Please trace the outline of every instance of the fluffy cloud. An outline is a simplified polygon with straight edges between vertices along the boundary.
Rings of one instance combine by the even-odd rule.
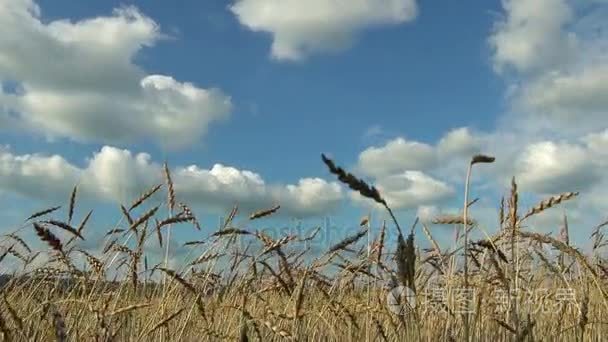
[[[306,1],[294,0],[237,0],[230,8],[241,24],[253,31],[269,32],[273,38],[271,52],[273,57],[282,60],[299,60],[313,53],[339,51],[351,45],[357,32],[376,26],[400,24],[414,19],[417,14],[417,8],[415,0],[310,0]]]
[[[451,157],[460,156],[470,156],[480,151],[483,139],[479,136],[474,134],[466,127],[462,127],[450,131],[443,137],[440,140],[437,145],[438,152],[441,159],[445,160]]]
[[[516,162],[517,173],[516,177],[522,186],[530,190],[542,193],[556,193],[566,191],[577,191],[586,189],[598,180],[599,175],[591,155],[588,150],[581,146],[547,141],[529,145]]]
[[[415,208],[420,205],[424,205],[447,199],[454,195],[454,189],[449,185],[419,171],[405,171],[405,172],[388,176],[378,179],[375,185],[378,189],[391,208],[397,210],[410,209]],[[354,201],[365,203],[371,203],[370,200],[364,198],[357,193],[352,192],[351,197]]]
[[[176,191],[188,201],[200,204],[223,211],[228,207],[236,203],[242,208],[255,209],[266,208],[279,203],[282,207],[281,211],[297,217],[315,216],[330,212],[338,206],[342,199],[342,191],[338,183],[330,183],[318,178],[301,178],[297,184],[279,185],[267,185],[260,175],[250,171],[237,169],[219,164],[215,164],[210,170],[201,169],[195,165],[176,169],[175,173]]]
[[[600,158],[595,159],[599,162],[603,161],[608,163],[608,129],[601,132],[589,134],[582,139],[586,144],[591,151]]]
[[[356,171],[373,178],[375,184],[389,203],[393,209],[410,209],[422,205],[427,205],[443,201],[454,196],[454,187],[446,180],[463,179],[457,171],[463,171],[467,161],[473,154],[479,152],[486,137],[476,133],[465,127],[461,127],[449,131],[434,145],[409,140],[399,137],[387,142],[382,146],[373,146],[366,149],[359,154]],[[363,199],[357,194],[353,194],[353,198],[359,202]]]
[[[288,185],[284,188],[279,188],[276,193],[276,197],[283,200],[283,203],[294,212],[297,212],[299,216],[309,216],[328,211],[340,201],[342,200],[342,194],[340,186],[336,183],[328,183],[324,180],[319,178],[307,178],[299,180],[298,185]]]
[[[465,160],[475,153],[480,151],[485,138],[481,135],[474,133],[467,127],[461,127],[449,131],[441,138],[435,146],[420,142],[408,140],[402,137],[396,138],[387,142],[382,146],[373,146],[366,149],[359,154],[357,168],[361,172],[367,175],[379,178],[409,170],[425,171],[437,168],[439,163],[446,167],[451,160]]]
[[[572,139],[553,139],[549,136],[534,136],[522,131],[507,132],[500,127],[496,131],[488,133],[472,133],[468,128],[459,128],[448,132],[434,145],[421,144],[400,138],[390,141],[383,146],[370,148],[361,153],[357,167],[361,171],[373,177],[373,182],[394,209],[410,209],[421,206],[427,209],[456,198],[454,189],[462,186],[466,169],[466,163],[472,154],[483,151],[498,157],[494,164],[477,168],[473,180],[474,191],[483,197],[499,195],[508,188],[511,177],[515,176],[522,192],[537,199],[567,191],[580,191],[584,200],[596,209],[605,207],[608,202],[603,203],[598,188],[608,191],[602,184],[608,184],[602,168],[608,165],[608,130],[602,130]],[[364,199],[354,193],[353,197],[358,203]],[[361,160],[374,162],[366,163]]]
[[[496,28],[489,41],[494,51],[494,59],[496,70],[502,70],[506,67],[510,67],[522,72],[530,72],[536,69],[549,67],[562,64],[571,58],[576,48],[576,37],[565,30],[564,26],[571,20],[573,15],[572,10],[564,0],[539,0],[535,1],[519,0],[504,0],[503,4],[506,14],[506,18],[496,24]]]
[[[416,216],[425,224],[432,221],[434,218],[438,217],[440,213],[440,209],[436,206],[430,205],[422,205],[417,208],[417,212]]]
[[[467,160],[473,153],[484,152],[498,157],[493,165],[475,167],[472,188],[473,197],[482,197],[472,210],[472,214],[484,228],[495,229],[499,195],[508,190],[510,178],[515,175],[521,193],[520,202],[523,210],[548,196],[567,191],[580,191],[580,197],[528,221],[529,229],[545,231],[557,229],[565,212],[573,226],[592,228],[604,215],[608,207],[605,195],[608,190],[608,178],[603,171],[608,164],[608,132],[606,128],[608,104],[605,95],[608,91],[608,25],[605,19],[608,12],[605,1],[574,2],[559,0],[526,1],[522,0],[504,0],[505,17],[499,20],[489,39],[493,64],[499,76],[504,76],[508,84],[508,99],[512,105],[509,112],[500,118],[494,130],[480,133],[461,128],[449,131],[436,143],[424,143],[398,138],[381,145],[368,148],[359,155],[357,171],[375,178],[373,182],[392,205],[402,209],[418,208],[418,216],[428,219],[442,212],[444,206],[460,208],[453,189],[462,187]],[[585,238],[584,233],[578,231],[579,240]],[[454,214],[460,209],[446,210]],[[589,11],[592,2],[594,11]],[[360,196],[352,195],[358,201]]]
[[[608,90],[608,24],[605,19],[608,9],[605,2],[579,2],[560,0],[527,1],[523,0],[508,0],[503,3],[506,18],[496,24],[496,29],[489,40],[493,53],[493,61],[497,70],[503,73],[508,68],[516,72],[510,78],[514,111],[523,114],[522,125],[559,130],[564,133],[573,132],[577,134],[596,129],[597,125],[605,121],[608,103],[605,95]],[[593,11],[586,10],[593,3]]]
[[[182,83],[168,76],[147,74],[132,61],[143,48],[152,46],[163,36],[157,24],[132,6],[115,10],[111,16],[94,18],[73,22],[68,20],[42,21],[40,8],[31,0],[0,0],[0,15],[0,82],[16,84],[12,92],[3,87],[0,93],[0,121],[6,127],[24,129],[51,137],[63,137],[79,141],[91,141],[122,143],[143,139],[152,140],[167,147],[180,147],[201,138],[211,123],[227,118],[232,108],[231,99],[216,88],[204,89],[189,83]]]
[[[581,191],[581,197],[578,201],[587,205],[586,210],[593,211],[606,208],[608,203],[598,193],[608,191],[606,175],[600,170],[608,164],[606,149],[608,135],[604,129],[608,112],[608,103],[605,98],[608,88],[608,24],[605,19],[608,9],[606,1],[587,1],[545,0],[538,1],[506,0],[503,4],[505,16],[497,24],[488,41],[492,50],[495,69],[508,80],[510,87],[509,97],[513,110],[502,119],[503,125],[491,134],[491,146],[498,157],[496,167],[501,184],[512,175],[516,176],[523,190],[542,195],[568,191]]]
[[[17,192],[31,197],[44,196],[54,193],[70,191],[65,186],[66,181],[75,184],[80,170],[67,162],[65,159],[59,156],[24,155],[18,156],[11,154],[8,147],[0,147],[0,187],[6,191]]]
[[[144,153],[134,154],[129,151],[106,146],[88,160],[85,167],[75,166],[60,156],[30,155],[15,155],[6,147],[0,149],[0,188],[29,197],[53,199],[65,196],[75,184],[79,183],[82,195],[107,201],[130,202],[135,196],[158,182],[162,181],[162,166],[152,161],[150,155]],[[283,185],[266,183],[258,173],[216,164],[210,169],[203,169],[195,165],[173,168],[172,173],[177,196],[191,205],[201,205],[212,211],[225,211],[237,203],[241,208],[249,210],[259,210],[278,203],[282,206],[281,213],[297,217],[306,217],[325,214],[336,208],[342,200],[342,191],[339,185],[316,178],[303,178],[296,184]]]
[[[432,146],[422,143],[414,141],[409,141],[402,138],[397,138],[380,147],[370,147],[360,153],[358,163],[358,168],[363,172],[368,175],[376,177],[380,177],[407,170],[425,170],[435,165],[436,161],[435,151]]]
[[[520,102],[527,109],[560,121],[571,124],[578,124],[586,122],[594,123],[605,119],[608,114],[608,76],[608,63],[596,65],[586,65],[581,70],[567,71],[556,71],[543,76],[526,85],[522,88]]]

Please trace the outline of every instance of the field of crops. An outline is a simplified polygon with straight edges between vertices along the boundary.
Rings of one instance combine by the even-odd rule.
[[[228,340],[251,341],[500,341],[555,341],[559,340],[600,341],[608,332],[608,267],[602,257],[604,223],[594,228],[592,253],[584,253],[569,243],[567,222],[559,234],[542,235],[524,227],[525,220],[566,201],[576,200],[578,193],[563,193],[547,199],[530,208],[519,208],[517,181],[501,203],[495,233],[480,240],[470,239],[469,232],[478,229],[474,218],[468,217],[469,197],[467,187],[461,215],[437,217],[432,224],[456,226],[460,229],[453,246],[442,246],[434,239],[432,226],[419,222],[399,222],[379,191],[323,156],[324,166],[346,186],[384,207],[392,220],[375,227],[364,217],[358,230],[319,253],[310,247],[320,228],[304,236],[292,234],[273,236],[235,223],[262,220],[280,210],[280,206],[253,213],[242,213],[235,207],[220,227],[210,229],[207,239],[185,243],[192,251],[190,260],[177,267],[168,265],[169,248],[163,262],[149,266],[146,246],[168,248],[172,229],[202,229],[196,216],[186,204],[180,203],[166,165],[164,182],[121,207],[122,223],[108,230],[101,255],[77,247],[88,236],[87,223],[92,213],[78,205],[78,188],[73,191],[66,206],[50,208],[31,215],[20,228],[1,237],[0,266],[11,258],[20,267],[12,274],[3,273],[0,306],[0,333],[4,341],[203,341]],[[27,230],[33,230],[48,249],[37,250],[20,236]],[[494,161],[492,157],[477,155],[469,162],[469,171]],[[151,200],[164,191],[161,204]],[[160,215],[161,207],[173,215]]]

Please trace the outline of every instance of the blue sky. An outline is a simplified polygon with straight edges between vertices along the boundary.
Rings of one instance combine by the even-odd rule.
[[[601,171],[608,163],[608,103],[604,94],[608,89],[608,40],[605,19],[608,9],[605,1],[525,0],[450,2],[422,2],[413,0],[291,1],[257,0],[219,1],[186,1],[177,6],[165,2],[0,0],[0,25],[6,28],[0,35],[0,144],[0,191],[5,230],[11,230],[33,210],[66,200],[75,182],[81,184],[84,203],[100,208],[99,226],[111,225],[120,217],[115,203],[128,203],[136,194],[159,181],[161,162],[168,160],[183,196],[209,225],[238,201],[244,213],[279,203],[284,214],[271,223],[278,225],[290,224],[289,217],[297,216],[314,225],[330,215],[338,226],[355,225],[371,205],[339,186],[321,163],[320,152],[329,153],[342,165],[378,185],[406,223],[418,215],[428,219],[443,212],[458,213],[466,164],[472,153],[483,152],[497,156],[495,165],[481,166],[472,190],[482,198],[474,214],[491,232],[500,195],[506,191],[511,175],[521,181],[525,204],[565,191],[582,191],[579,201],[538,219],[538,229],[554,231],[563,213],[585,228],[578,239],[585,242],[588,230],[607,216],[608,203],[601,194],[608,189],[608,179]]]
[[[104,1],[91,6],[72,1],[39,1],[43,16],[49,20],[65,19],[79,20],[102,15],[110,15],[113,9],[126,4],[136,5],[142,13],[151,17],[171,38],[159,42],[136,56],[137,63],[149,73],[164,74],[205,87],[218,87],[231,96],[235,107],[230,122],[213,127],[206,138],[167,156],[177,162],[210,164],[218,161],[245,168],[251,168],[273,179],[288,181],[303,175],[319,174],[318,153],[330,150],[337,155],[354,156],[371,142],[382,141],[365,137],[365,133],[375,125],[389,130],[388,135],[402,135],[425,142],[434,142],[450,129],[468,125],[491,130],[497,114],[502,111],[503,82],[492,73],[489,51],[485,40],[500,4],[481,1],[471,8],[447,4],[428,9],[433,15],[421,13],[416,22],[371,30],[358,35],[355,47],[338,54],[315,56],[299,63],[278,63],[268,57],[271,38],[268,34],[251,32],[241,26],[224,1],[190,2],[180,8],[158,3],[137,3]],[[286,167],[276,168],[277,157],[285,153],[285,145],[296,155]],[[136,145],[126,146],[147,151],[156,157],[162,157],[164,152],[157,146],[147,144],[142,148]],[[227,135],[239,136],[235,142],[229,143],[223,137]],[[33,148],[48,147],[42,138]],[[81,149],[85,153],[75,157],[80,160],[91,152]],[[60,143],[56,151],[63,151],[67,146]]]

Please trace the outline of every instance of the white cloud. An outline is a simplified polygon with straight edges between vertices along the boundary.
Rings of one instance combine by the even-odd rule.
[[[419,171],[405,171],[405,172],[384,177],[379,179],[375,184],[383,197],[391,208],[395,210],[399,210],[415,208],[420,205],[424,205],[447,199],[454,195],[454,189],[449,185]],[[363,198],[359,193],[351,192],[351,198],[357,202],[370,204],[371,200]]]
[[[546,141],[529,145],[516,162],[516,177],[523,188],[547,194],[569,191],[579,191],[587,188],[597,181],[599,176],[592,157],[588,150],[581,146],[564,143],[558,143]]]
[[[555,131],[565,134],[580,134],[597,128],[599,123],[605,125],[605,118],[608,114],[605,94],[608,90],[608,24],[605,19],[608,14],[608,8],[605,2],[596,2],[591,12],[586,6],[595,1],[583,2],[560,0],[541,0],[537,1],[515,0],[503,1],[506,19],[497,23],[495,32],[491,35],[489,42],[493,52],[493,61],[497,70],[502,73],[507,66],[516,71],[513,78],[509,78],[511,92],[510,96],[514,111],[520,114],[518,118],[513,118],[523,126]]]
[[[434,166],[437,160],[433,146],[414,141],[409,141],[403,138],[397,138],[380,147],[370,147],[360,153],[358,163],[358,169],[368,175],[376,177],[380,177],[408,170],[424,170]]]
[[[497,200],[501,194],[508,191],[511,177],[515,176],[520,189],[522,210],[551,195],[569,191],[579,191],[581,195],[559,210],[551,210],[528,222],[530,229],[555,230],[564,211],[570,216],[572,226],[591,228],[601,220],[608,207],[605,194],[608,189],[608,178],[603,171],[608,164],[608,120],[608,103],[605,95],[608,91],[608,27],[606,2],[595,2],[592,14],[582,2],[559,0],[526,1],[522,0],[505,0],[505,16],[496,26],[489,40],[495,70],[507,80],[508,98],[513,107],[498,120],[495,130],[484,132],[474,132],[464,127],[447,132],[438,142],[425,144],[400,138],[389,142],[385,145],[372,147],[362,152],[357,165],[360,171],[375,178],[373,182],[393,205],[403,208],[418,208],[418,215],[427,218],[437,214],[444,205],[460,208],[462,204],[452,202],[449,189],[461,188],[467,163],[472,154],[480,152],[495,155],[496,163],[475,168],[472,186],[473,197],[481,197],[480,202],[472,210],[472,216],[479,219],[485,229],[493,230],[496,226],[498,201],[492,205],[488,200]],[[417,181],[403,176],[415,170],[429,176],[434,182],[419,182],[418,191],[411,191]],[[584,234],[577,230],[578,239],[585,238]]]
[[[511,67],[520,72],[529,72],[563,64],[571,58],[577,46],[576,36],[565,31],[564,26],[572,19],[573,13],[565,0],[503,0],[503,6],[507,16],[496,24],[495,32],[491,36],[489,41],[494,53],[495,68],[501,72],[505,67]]]
[[[225,209],[235,204],[242,208],[253,210],[268,208],[277,204],[281,204],[281,212],[296,217],[306,217],[319,215],[331,212],[341,203],[343,196],[341,188],[337,183],[331,183],[318,178],[304,178],[299,180],[297,184],[280,185],[276,184],[267,184],[259,174],[246,170],[241,170],[216,163],[210,170],[202,169],[196,166],[183,167],[175,169],[176,192],[185,198],[187,202],[196,203],[225,212]]]
[[[493,198],[508,189],[511,177],[515,176],[522,192],[533,198],[546,196],[568,191],[580,191],[584,202],[594,206],[594,212],[608,204],[602,204],[598,188],[608,180],[602,171],[603,167],[608,166],[608,131],[604,130],[568,139],[562,139],[552,135],[542,136],[529,135],[527,131],[511,131],[499,126],[496,131],[489,133],[474,133],[466,128],[459,128],[448,132],[434,145],[424,145],[424,160],[441,160],[441,162],[425,163],[413,163],[421,158],[412,158],[417,154],[410,152],[404,152],[400,155],[394,146],[417,146],[415,142],[405,143],[405,139],[397,139],[381,147],[372,148],[364,151],[374,151],[373,167],[365,168],[366,163],[358,163],[359,171],[363,170],[374,177],[372,182],[395,209],[428,208],[447,203],[456,198],[454,189],[460,189],[464,181],[467,162],[472,154],[482,152],[496,156],[496,162],[491,165],[476,167],[473,179],[473,192],[483,198],[488,196]],[[362,202],[362,198],[357,195],[350,195],[358,202]]]
[[[442,160],[452,157],[459,156],[464,156],[468,157],[480,152],[482,141],[481,137],[473,134],[471,132],[467,127],[461,127],[450,131],[443,137],[440,140],[437,145],[438,152]]]
[[[202,137],[211,123],[227,118],[232,107],[230,98],[217,89],[203,89],[192,84],[179,82],[169,76],[146,74],[133,60],[143,48],[152,46],[163,36],[158,25],[133,7],[125,7],[114,11],[112,16],[92,18],[74,22],[68,20],[42,21],[39,7],[31,0],[0,0],[3,10],[0,17],[0,81],[18,83],[19,93],[0,91],[0,122],[51,137],[63,137],[78,141],[93,141],[111,143],[125,143],[143,139],[152,140],[167,147],[179,147],[193,142]]]
[[[586,193],[584,198],[585,204],[580,206],[589,214],[589,216],[594,220],[593,224],[594,226],[602,222],[608,221],[608,198],[605,196],[608,192],[608,179],[603,179],[602,182],[597,184]]]
[[[162,166],[152,161],[150,155],[144,153],[134,154],[127,150],[106,146],[88,160],[85,167],[75,166],[60,156],[30,155],[14,155],[7,147],[0,149],[0,189],[35,198],[53,199],[64,197],[76,183],[80,183],[81,194],[94,199],[127,203],[134,199],[138,194],[162,180]],[[260,175],[251,171],[237,169],[216,163],[211,169],[204,169],[195,165],[173,168],[172,173],[177,196],[191,205],[200,205],[211,211],[224,212],[235,204],[245,210],[255,210],[264,209],[276,204],[281,204],[281,214],[298,217],[307,217],[329,213],[338,207],[343,197],[341,187],[335,183],[330,183],[318,178],[308,178],[300,179],[297,184],[267,184]]]
[[[67,162],[66,160],[59,156],[44,156],[35,154],[33,155],[28,154],[19,156],[11,154],[8,147],[0,147],[0,186],[3,190],[20,193],[32,197],[42,197],[47,196],[52,193],[65,192],[70,188],[65,187],[66,181],[75,184],[80,170]]]
[[[597,193],[607,179],[601,169],[608,164],[604,147],[606,132],[597,129],[605,129],[608,115],[608,103],[605,98],[608,88],[608,25],[605,19],[608,9],[605,1],[542,0],[538,1],[506,0],[503,4],[506,17],[497,23],[489,41],[496,70],[508,80],[512,110],[502,118],[501,125],[490,136],[491,145],[498,158],[496,163],[497,175],[503,184],[511,175],[515,175],[523,190],[543,195],[567,191],[581,191],[581,201],[596,209],[601,205],[593,193]],[[508,69],[516,72],[506,75]],[[484,174],[491,180],[491,174]]]
[[[599,157],[594,159],[597,160],[595,161],[608,163],[608,128],[603,131],[596,133],[591,133],[586,136],[582,139],[586,144],[589,150],[597,156]]]
[[[373,177],[377,180],[407,171],[419,171],[430,172],[434,175],[450,181],[462,179],[462,174],[466,169],[466,164],[472,155],[482,152],[489,152],[482,150],[488,147],[493,138],[491,134],[474,132],[465,126],[449,130],[436,144],[432,145],[416,141],[412,141],[401,137],[390,140],[381,146],[373,146],[366,149],[359,154],[356,172]]]
[[[587,65],[580,70],[549,73],[527,84],[520,93],[522,104],[530,111],[570,124],[578,124],[589,122],[593,125],[600,120],[604,120],[608,114],[608,69],[608,63],[597,65]]]
[[[415,0],[310,0],[306,1],[294,0],[237,0],[230,8],[242,25],[253,31],[267,32],[272,34],[273,41],[271,51],[273,57],[280,60],[300,60],[313,53],[339,51],[351,45],[355,39],[356,34],[363,30],[377,26],[399,24],[413,20],[417,14],[417,6]]]
[[[321,213],[326,212],[343,199],[341,187],[336,183],[329,183],[322,179],[318,178],[306,178],[299,180],[298,185],[288,185],[284,188],[279,188],[275,193],[277,198],[282,199],[283,203],[293,212],[300,216],[309,216]]]
[[[416,216],[425,224],[432,221],[435,218],[439,216],[440,210],[437,206],[429,205],[423,205],[418,207]]]
[[[80,178],[84,186],[84,190],[95,197],[110,201],[128,202],[144,189],[159,181],[161,173],[161,169],[159,165],[153,163],[149,154],[144,153],[134,154],[129,151],[108,146],[104,146],[88,160],[85,168],[81,170]]]
[[[454,188],[452,184],[462,180],[466,164],[471,156],[480,151],[487,137],[473,132],[468,127],[461,127],[450,130],[434,145],[413,141],[400,137],[389,141],[382,146],[367,148],[359,154],[355,171],[373,178],[373,182],[394,209],[410,209],[422,205],[429,205],[446,200],[454,195]],[[353,198],[358,201],[363,198],[354,193]]]

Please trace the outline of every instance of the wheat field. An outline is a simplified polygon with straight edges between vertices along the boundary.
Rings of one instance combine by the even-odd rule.
[[[196,216],[175,192],[169,171],[165,164],[165,181],[120,207],[121,223],[108,229],[99,254],[78,247],[90,234],[87,223],[93,212],[79,206],[77,186],[71,193],[66,206],[51,208],[32,214],[21,227],[0,237],[0,271],[2,275],[0,309],[0,335],[3,341],[428,341],[600,341],[608,332],[608,266],[602,258],[604,222],[593,230],[594,251],[583,252],[570,244],[567,223],[557,236],[538,234],[525,225],[527,219],[562,203],[576,200],[578,193],[566,192],[547,199],[530,208],[519,208],[516,179],[501,203],[495,232],[480,239],[471,239],[478,226],[468,209],[476,201],[469,201],[468,186],[473,169],[495,161],[491,156],[478,155],[470,159],[462,214],[435,218],[432,225],[447,225],[459,228],[453,247],[437,243],[432,226],[417,221],[402,227],[379,191],[323,156],[324,165],[341,183],[384,208],[391,220],[374,227],[367,216],[349,236],[319,252],[310,246],[321,228],[307,235],[288,234],[276,237],[248,227],[248,222],[263,220],[281,210],[280,206],[244,214],[236,206],[217,229],[205,235]],[[178,265],[169,264],[171,229],[194,229],[204,239],[186,242],[190,259]],[[35,233],[45,248],[37,250],[21,237],[27,230]],[[157,264],[149,264],[150,246],[166,251]],[[18,267],[9,273],[4,265],[10,258]]]

